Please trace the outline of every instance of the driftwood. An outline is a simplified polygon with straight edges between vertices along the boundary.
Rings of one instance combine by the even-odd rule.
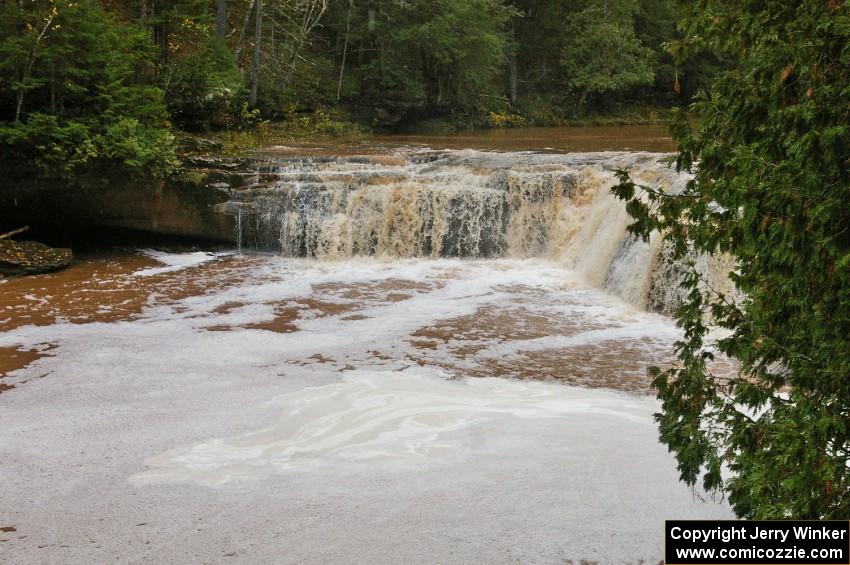
[[[9,238],[19,234],[27,231],[31,227],[27,225],[5,233],[0,234],[0,240]]]

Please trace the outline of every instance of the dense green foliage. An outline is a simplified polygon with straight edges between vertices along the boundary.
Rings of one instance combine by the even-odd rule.
[[[683,39],[671,48],[681,58],[707,50],[740,63],[722,73],[676,121],[675,134],[680,144],[677,165],[695,176],[680,195],[635,185],[624,172],[617,191],[636,220],[633,231],[644,236],[658,228],[683,261],[702,253],[726,253],[736,261],[732,278],[741,296],[725,296],[712,289],[695,269],[687,279],[688,298],[676,315],[686,334],[678,346],[679,367],[653,371],[663,409],[658,418],[662,439],[677,456],[682,479],[726,492],[738,516],[751,518],[847,518],[850,514],[850,242],[850,34],[850,4],[845,0],[757,0],[730,1],[698,0],[692,3]],[[712,325],[728,332],[715,347],[741,365],[733,379],[711,373],[714,351],[706,339]]]
[[[438,0],[432,2],[386,3],[379,12],[373,15],[365,13],[365,30],[359,42],[349,42],[353,52],[371,53],[351,72],[352,82],[349,92],[365,100],[380,100],[393,110],[420,109],[441,112],[485,111],[493,105],[486,101],[488,96],[498,96],[499,92],[493,89],[493,81],[504,68],[509,38],[505,25],[514,12],[501,0]],[[369,17],[374,18],[370,32]]]
[[[322,121],[354,120],[368,127],[392,128],[433,121],[451,127],[466,125],[502,126],[554,124],[592,112],[607,111],[632,104],[656,106],[676,102],[680,76],[661,46],[675,36],[673,0],[583,0],[567,3],[556,0],[148,0],[17,0],[0,2],[0,144],[7,167],[35,163],[43,176],[70,177],[105,164],[146,173],[167,174],[174,161],[173,126],[192,131],[252,129],[262,118],[302,125],[305,115],[319,115]],[[342,126],[321,127],[321,131],[345,130]]]
[[[234,114],[234,106],[241,102],[244,87],[241,75],[226,47],[220,42],[213,40],[205,40],[193,55],[180,58],[170,66],[169,71],[163,86],[167,104],[172,120],[190,130],[218,129],[232,127],[237,120]]]
[[[468,117],[471,122],[489,112],[524,114],[526,123],[553,124],[591,112],[610,110],[621,104],[647,103],[664,105],[675,101],[674,77],[661,44],[675,37],[675,11],[671,0],[583,0],[568,3],[557,0],[459,0],[447,1],[415,0],[376,0],[368,2],[330,3],[326,27],[315,37],[315,49],[306,56],[331,57],[337,69],[341,60],[339,46],[348,47],[348,60],[341,102],[354,111],[390,124],[449,114]]]
[[[161,171],[168,169],[173,154],[172,139],[166,128],[167,114],[161,90],[143,80],[144,75],[151,72],[151,48],[146,33],[138,26],[122,25],[92,2],[57,2],[29,2],[26,9],[20,10],[11,3],[4,3],[0,18],[0,142],[4,159],[10,164],[37,165],[45,176],[62,176],[78,170],[96,159],[115,161],[130,167]]]
[[[625,0],[616,3],[603,0],[589,3],[584,9],[574,14],[566,29],[573,40],[563,45],[561,63],[565,75],[569,77],[568,84],[574,91],[580,92],[576,111],[580,111],[588,95],[621,92],[636,86],[651,84],[654,74],[651,51],[640,42],[634,28],[634,15],[639,9],[637,2]]]

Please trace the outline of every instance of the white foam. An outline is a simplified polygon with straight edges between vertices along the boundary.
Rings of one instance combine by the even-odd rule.
[[[273,404],[283,416],[275,426],[230,439],[216,439],[149,459],[145,464],[151,468],[130,478],[136,485],[172,481],[190,481],[206,485],[220,485],[234,480],[258,478],[269,473],[311,469],[318,465],[348,464],[354,461],[382,467],[397,466],[416,469],[460,455],[465,459],[474,458],[488,445],[487,430],[498,420],[558,420],[547,425],[562,426],[581,417],[581,425],[593,427],[593,418],[612,418],[626,425],[652,426],[649,414],[654,406],[650,400],[547,383],[491,378],[449,380],[446,374],[429,369],[414,368],[401,371],[350,371],[345,373],[341,382],[299,390],[276,399]],[[469,429],[478,426],[480,435],[470,434]]]
[[[178,271],[184,269],[195,266],[208,261],[214,260],[223,255],[221,254],[203,252],[181,253],[169,253],[151,249],[145,249],[140,251],[145,255],[167,266],[163,267],[148,268],[139,270],[133,273],[134,276],[149,276]]]
[[[486,358],[508,357],[523,352],[528,352],[565,349],[586,345],[603,344],[610,341],[636,341],[649,337],[669,342],[677,338],[680,334],[668,321],[664,321],[660,317],[654,320],[648,315],[645,319],[618,327],[609,327],[597,330],[590,330],[567,336],[561,335],[552,335],[534,339],[510,341],[497,344],[478,354],[479,357]]]
[[[678,481],[674,461],[658,441],[652,415],[658,405],[650,397],[499,378],[446,380],[439,366],[462,378],[468,367],[486,371],[487,359],[522,364],[520,353],[551,348],[568,360],[573,347],[614,339],[638,342],[647,338],[668,344],[678,332],[669,320],[641,312],[598,291],[575,287],[574,273],[546,260],[419,260],[386,262],[374,259],[321,262],[270,257],[228,258],[228,276],[241,282],[174,302],[158,302],[156,294],[138,318],[120,322],[18,327],[0,335],[0,347],[55,345],[46,355],[3,380],[18,387],[0,396],[0,475],[8,487],[0,491],[0,507],[17,509],[13,522],[26,539],[13,542],[22,561],[103,562],[120,555],[131,561],[218,561],[236,545],[242,562],[469,562],[661,559],[663,518],[730,518],[727,505],[700,502]],[[418,332],[482,311],[511,312],[519,306],[538,317],[577,324],[577,333],[531,339],[498,333],[459,333],[433,349],[417,348]],[[352,306],[342,314],[316,312],[293,320],[294,333],[278,333],[239,326],[272,320],[279,305],[306,304],[306,298]],[[345,290],[395,283],[409,298],[395,301],[347,296]],[[462,352],[471,342],[486,348],[480,355]],[[287,540],[283,559],[279,539]],[[231,331],[209,331],[223,325]]]

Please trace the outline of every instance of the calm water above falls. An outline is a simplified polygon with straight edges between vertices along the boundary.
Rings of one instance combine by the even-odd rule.
[[[676,272],[654,243],[637,243],[625,237],[623,208],[608,192],[614,166],[632,165],[644,181],[673,187],[682,180],[655,153],[557,154],[416,149],[406,146],[363,156],[270,152],[253,185],[227,206],[243,216],[244,242],[277,254],[136,252],[88,259],[62,273],[0,282],[0,381],[8,387],[0,396],[0,471],[7,481],[2,504],[20,536],[1,543],[22,561],[100,562],[118,555],[128,560],[162,562],[177,551],[191,551],[191,560],[218,562],[234,552],[242,562],[332,562],[559,563],[585,560],[634,562],[661,559],[663,518],[729,518],[727,505],[699,499],[678,482],[674,462],[656,439],[645,366],[667,362],[678,331],[667,317],[646,311],[674,300],[670,279]],[[104,519],[111,523],[110,536],[99,536]],[[191,541],[177,524],[191,525]]]
[[[616,151],[636,151],[669,152],[676,150],[665,126],[657,125],[645,126],[554,127],[550,128],[530,128],[485,130],[441,136],[413,135],[408,136],[400,135],[377,139],[389,143],[401,143],[439,148],[508,151],[585,152]]]
[[[291,154],[370,154],[403,147],[441,149],[467,149],[497,151],[527,151],[565,153],[570,152],[641,151],[667,153],[675,150],[675,146],[664,124],[639,126],[563,127],[544,127],[509,129],[490,129],[439,135],[406,135],[400,134],[376,136],[362,141],[345,143],[329,140],[298,144],[294,146],[267,148],[261,152],[270,155]]]

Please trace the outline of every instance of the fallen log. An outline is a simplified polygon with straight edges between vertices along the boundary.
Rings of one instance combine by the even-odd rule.
[[[9,238],[29,230],[30,226],[27,225],[5,233],[0,234],[0,240]]]

